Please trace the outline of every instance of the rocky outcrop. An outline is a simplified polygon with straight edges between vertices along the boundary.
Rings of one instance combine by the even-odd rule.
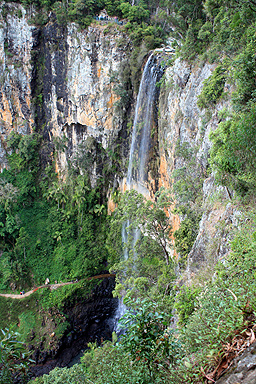
[[[126,57],[125,49],[118,47],[117,42],[123,35],[114,28],[112,32],[106,33],[104,28],[100,26],[87,28],[88,30],[79,32],[75,24],[69,24],[65,29],[59,26],[54,18],[42,29],[41,48],[44,52],[44,64],[43,87],[45,122],[44,133],[49,135],[50,141],[62,140],[63,144],[67,144],[67,150],[59,153],[58,162],[57,162],[59,170],[65,170],[67,163],[76,151],[79,145],[83,143],[89,138],[94,138],[105,149],[115,140],[124,123],[116,109],[116,104],[118,97],[115,92],[115,88],[118,75],[119,66]]]
[[[160,128],[160,175],[161,183],[165,185],[172,180],[172,171],[182,165],[177,160],[175,154],[176,143],[179,139],[181,143],[187,142],[194,147],[199,144],[202,134],[202,124],[203,116],[200,112],[197,106],[197,97],[200,93],[202,89],[204,80],[210,76],[215,66],[207,64],[200,68],[192,68],[186,63],[178,59],[166,70],[165,77],[165,83],[161,93],[160,104],[161,115],[159,120]],[[202,154],[207,157],[207,135],[205,135],[204,145],[205,149]]]
[[[6,4],[1,3],[1,9],[2,15],[0,19],[0,74],[1,72],[0,84],[0,169],[6,168],[6,158],[5,154],[6,144],[6,139],[12,130],[22,134],[27,134],[31,132],[34,125],[34,115],[32,111],[31,98],[31,87],[32,73],[31,56],[33,45],[33,33],[35,28],[28,24],[25,10],[20,5]]]
[[[29,16],[20,5],[10,3],[4,5],[5,11],[0,20],[0,63],[1,67],[0,96],[0,131],[1,137],[0,160],[2,169],[6,164],[6,140],[11,131],[27,134],[35,130],[43,136],[44,142],[41,155],[42,163],[47,163],[56,149],[57,157],[56,166],[59,173],[65,172],[68,162],[73,158],[81,144],[81,151],[93,152],[97,142],[103,150],[110,146],[115,147],[115,142],[122,129],[126,127],[126,120],[122,119],[125,113],[116,107],[119,99],[116,89],[119,84],[120,66],[126,59],[129,52],[129,41],[122,39],[122,46],[118,43],[123,36],[116,26],[109,27],[98,25],[92,26],[81,32],[74,23],[63,27],[58,24],[54,14],[51,14],[49,23],[41,28],[30,25]],[[85,149],[82,144],[89,140]]]

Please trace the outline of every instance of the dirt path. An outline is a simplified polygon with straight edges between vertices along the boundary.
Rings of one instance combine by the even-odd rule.
[[[22,294],[6,294],[0,293],[0,296],[3,297],[15,299],[22,299],[29,296],[35,292],[39,289],[47,287],[48,288],[52,289],[56,289],[62,286],[66,285],[75,284],[79,282],[77,281],[70,281],[72,282],[60,283],[52,284],[48,284],[42,285],[31,290],[21,295]],[[115,274],[100,274],[102,275],[98,275],[85,279],[89,281],[90,280],[103,278],[110,277],[115,277]]]

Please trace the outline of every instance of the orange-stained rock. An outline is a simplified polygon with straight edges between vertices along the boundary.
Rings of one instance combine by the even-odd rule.
[[[111,197],[111,195],[108,200],[108,212],[109,216],[113,211],[114,213],[114,211],[117,206],[117,204],[115,204]]]
[[[160,163],[159,172],[160,176],[159,179],[159,186],[162,187],[166,188],[170,188],[171,182],[171,181],[168,176],[167,169],[167,162],[165,156],[162,154],[160,157]]]

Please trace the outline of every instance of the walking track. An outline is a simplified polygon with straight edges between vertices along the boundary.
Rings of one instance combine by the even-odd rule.
[[[22,299],[29,296],[35,292],[39,289],[44,288],[56,289],[62,286],[73,284],[77,284],[79,281],[73,281],[69,282],[52,284],[48,284],[42,285],[31,290],[23,294],[6,294],[0,293],[0,296],[3,297],[15,299]],[[102,275],[98,275],[91,277],[90,277],[85,280],[90,280],[104,278],[111,277],[115,277],[115,274],[100,274]]]

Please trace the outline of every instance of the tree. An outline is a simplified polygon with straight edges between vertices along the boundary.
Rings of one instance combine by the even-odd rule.
[[[170,374],[169,368],[174,364],[178,357],[180,352],[180,343],[175,339],[173,330],[167,328],[167,324],[164,320],[164,314],[157,312],[157,306],[155,303],[139,299],[135,301],[128,300],[125,302],[130,308],[123,317],[120,322],[125,330],[125,334],[122,336],[120,344],[122,348],[129,353],[133,362],[140,362],[146,366],[152,381],[154,380],[157,372],[162,370],[168,374]],[[180,382],[178,377],[176,383]]]
[[[256,105],[253,103],[249,112],[245,112],[238,114],[235,113],[230,120],[220,123],[216,131],[211,133],[210,139],[213,143],[210,154],[211,156],[210,163],[216,175],[217,180],[226,186],[230,186],[243,194],[249,191],[254,191],[256,187],[256,179],[255,174],[256,168],[256,164],[255,160],[256,156],[256,141],[255,137],[256,127]]]
[[[170,304],[173,300],[172,287],[175,276],[174,267],[176,261],[171,258],[172,246],[172,228],[169,216],[169,210],[171,203],[171,199],[168,191],[162,190],[156,194],[155,201],[147,200],[135,190],[131,190],[124,193],[121,198],[117,208],[112,215],[109,227],[109,234],[107,242],[108,251],[110,255],[109,260],[112,265],[111,270],[116,273],[116,279],[118,283],[116,289],[117,294],[121,296],[125,293],[130,297],[136,297],[140,296],[150,298],[153,300],[160,297],[161,305],[165,306]]]
[[[113,238],[113,242],[115,242],[118,235],[115,231],[125,223],[126,223],[125,231],[127,235],[127,243],[123,244],[123,249],[128,248],[129,252],[133,253],[133,249],[138,256],[141,252],[145,252],[145,239],[149,247],[148,252],[150,252],[150,246],[154,248],[154,253],[160,258],[164,259],[166,264],[169,265],[170,261],[171,241],[171,232],[172,228],[168,212],[172,201],[169,192],[163,189],[155,195],[155,201],[147,200],[141,194],[134,190],[124,192],[117,209],[112,216],[111,225],[111,239],[113,234],[117,234]],[[138,229],[141,231],[141,235],[134,244],[134,231]],[[120,257],[123,251],[120,248]],[[110,244],[112,241],[110,238]]]

